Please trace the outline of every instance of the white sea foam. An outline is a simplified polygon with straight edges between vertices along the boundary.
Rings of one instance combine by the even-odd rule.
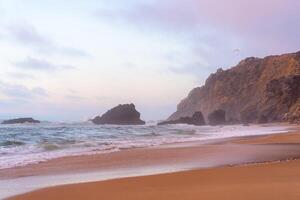
[[[0,169],[8,168],[46,161],[51,159],[68,156],[79,155],[84,155],[100,153],[106,153],[118,151],[125,149],[141,147],[148,147],[181,142],[203,141],[207,140],[227,138],[241,136],[247,136],[271,134],[287,132],[289,127],[282,125],[269,125],[263,126],[259,125],[245,126],[238,125],[226,126],[205,126],[177,125],[157,126],[153,125],[137,126],[97,126],[89,124],[41,124],[39,125],[10,125],[0,126]]]

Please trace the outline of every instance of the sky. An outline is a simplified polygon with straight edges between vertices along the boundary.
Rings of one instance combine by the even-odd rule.
[[[64,121],[82,121],[103,113],[110,108],[122,103],[135,103],[144,120],[155,120],[167,118],[175,110],[179,101],[185,97],[192,88],[203,85],[207,77],[221,67],[226,69],[237,64],[240,60],[250,56],[260,57],[300,51],[300,0],[150,0],[74,0],[70,1],[52,0],[0,0],[0,118],[7,118],[31,116],[41,120]]]

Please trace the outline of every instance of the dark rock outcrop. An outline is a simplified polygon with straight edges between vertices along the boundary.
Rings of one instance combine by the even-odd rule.
[[[300,95],[300,75],[291,75],[272,80],[267,84],[266,91],[266,103],[270,106],[264,110],[264,114],[268,120],[273,121],[284,119],[288,115],[287,120],[291,122],[295,121],[300,120],[300,113],[299,111],[300,107],[300,103],[299,99]]]
[[[159,125],[177,124],[186,124],[199,126],[204,125],[206,124],[203,116],[201,112],[197,111],[199,112],[195,112],[192,117],[181,117],[181,118],[177,120],[165,121],[158,124]]]
[[[168,120],[176,120],[186,116],[192,116],[195,111],[201,110],[206,120],[209,114],[216,110],[221,109],[226,111],[226,121],[238,121],[244,123],[273,122],[286,120],[292,122],[300,122],[300,52],[287,54],[277,56],[270,56],[263,58],[256,58],[252,57],[241,61],[238,65],[227,70],[220,69],[209,77],[206,81],[204,86],[193,89],[185,99],[178,105],[177,110],[174,114],[170,116]]]
[[[224,110],[218,109],[220,110],[216,110],[209,114],[208,116],[209,124],[212,125],[219,125],[224,124],[226,123],[225,112]]]
[[[260,124],[265,124],[269,122],[267,117],[264,115],[262,115],[258,117],[257,123]]]
[[[91,120],[94,124],[105,124],[124,125],[143,125],[146,123],[140,119],[140,113],[135,109],[135,105],[133,104],[123,104],[125,105],[120,105],[108,111],[100,117],[101,116],[98,116]]]
[[[35,120],[32,118],[18,118],[16,119],[6,120],[1,123],[4,124],[16,124],[31,123],[40,123],[40,121],[36,120]]]
[[[298,107],[293,111],[295,112],[285,114],[284,116],[284,120],[285,120],[291,123],[295,123],[300,124],[300,106]]]

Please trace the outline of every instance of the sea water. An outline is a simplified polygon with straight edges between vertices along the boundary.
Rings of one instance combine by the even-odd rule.
[[[138,126],[97,125],[86,123],[49,123],[33,124],[11,125],[0,125],[0,169],[10,168],[45,161],[56,158],[68,156],[97,154],[121,151],[125,149],[159,146],[160,145],[184,142],[201,141],[234,137],[239,136],[247,136],[280,133],[288,131],[287,127],[282,125],[272,125],[262,126],[258,125],[244,126],[240,125],[224,126],[203,126],[181,125],[170,125],[158,126],[155,124],[149,124]]]

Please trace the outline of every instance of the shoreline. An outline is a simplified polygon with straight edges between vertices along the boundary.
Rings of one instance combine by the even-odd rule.
[[[130,132],[138,131],[140,134],[133,134],[123,142],[121,136],[114,138],[110,141],[107,140],[107,136],[95,135],[90,136],[96,138],[95,142],[86,138],[82,140],[75,135],[74,137],[67,135],[65,139],[60,139],[48,142],[40,142],[34,141],[33,146],[27,146],[19,142],[23,140],[22,138],[11,139],[13,144],[14,139],[17,141],[14,151],[4,150],[4,154],[0,153],[4,157],[0,162],[0,174],[2,169],[19,168],[23,166],[33,165],[61,158],[81,156],[87,156],[99,154],[107,154],[127,150],[142,148],[146,149],[151,148],[170,146],[185,144],[199,144],[217,141],[231,140],[236,137],[240,137],[252,135],[261,135],[288,132],[292,125],[285,123],[273,123],[269,124],[260,125],[254,124],[250,126],[235,125],[217,126],[193,126],[185,125],[167,126],[162,128],[147,126],[137,127],[137,130],[133,130],[129,126]],[[115,131],[119,132],[119,128],[110,127],[110,128],[97,126],[99,127],[89,127],[95,131],[108,131],[112,128]],[[59,131],[63,127],[59,127],[53,126],[50,133],[56,137],[52,130]],[[37,131],[41,128],[41,131],[48,131],[48,127],[40,127]],[[70,125],[67,132],[72,131],[74,127]],[[91,131],[85,127],[84,131]],[[8,140],[8,145],[12,142]],[[47,138],[47,135],[42,136]]]
[[[148,151],[158,151],[162,149],[172,149],[174,150],[180,148],[191,148],[203,146],[215,146],[221,144],[255,144],[249,142],[253,139],[256,140],[259,138],[264,138],[270,136],[272,137],[276,135],[276,136],[289,134],[289,135],[300,130],[299,126],[291,124],[283,123],[274,123],[272,124],[262,125],[262,127],[267,126],[267,127],[274,126],[286,126],[286,132],[273,133],[257,135],[245,136],[236,136],[223,138],[203,140],[193,141],[176,142],[167,144],[163,144],[155,146],[143,147],[126,148],[119,151],[107,152],[98,152],[79,155],[74,155],[64,156],[43,161],[37,163],[33,163],[9,168],[0,169],[0,180],[7,179],[29,176],[59,174],[67,172],[71,170],[75,170],[79,168],[83,169],[77,171],[81,172],[85,169],[90,170],[96,170],[100,167],[97,165],[93,166],[77,166],[73,167],[69,165],[78,164],[77,160],[86,159],[86,162],[94,161],[102,157],[106,159],[105,161],[109,160],[112,156],[118,159],[129,154]],[[63,165],[67,165],[72,169],[60,168],[59,166]],[[34,169],[34,171],[26,173],[27,169]],[[43,169],[44,167],[51,168],[44,171]],[[58,167],[55,167],[56,164]]]
[[[189,161],[192,163],[195,156],[195,151],[199,155],[210,153],[211,156],[222,157],[223,153],[233,152],[235,149],[246,148],[252,149],[253,145],[268,144],[271,150],[278,147],[282,148],[287,147],[287,149],[292,148],[292,144],[297,144],[297,141],[286,143],[271,142],[263,143],[263,140],[276,137],[288,136],[296,134],[299,138],[300,142],[300,134],[292,132],[287,133],[282,133],[254,136],[247,136],[237,137],[200,142],[186,142],[162,145],[154,147],[140,148],[135,148],[116,152],[106,153],[101,153],[89,155],[69,156],[57,158],[34,164],[5,169],[0,169],[0,180],[6,180],[32,176],[57,175],[72,173],[92,172],[96,172],[100,169],[108,170],[115,169],[114,165],[118,164],[118,168],[123,167],[123,168],[140,166],[141,167],[154,164],[154,165],[161,164],[161,165],[168,164],[173,160],[174,164],[179,164],[179,161],[183,162]],[[214,164],[207,166],[200,167],[216,167],[231,164],[227,162],[228,163],[216,165]],[[147,159],[151,159],[151,163],[143,159],[144,155]],[[166,158],[175,154],[174,159]],[[162,153],[162,155],[154,156],[158,153]],[[274,160],[266,160],[266,162],[271,162]],[[220,152],[220,150],[225,150],[226,152]],[[264,160],[260,161],[256,158],[259,162],[264,162]],[[179,150],[179,155],[176,154]],[[260,148],[256,146],[255,149]],[[135,155],[138,157],[134,159]],[[237,161],[240,163],[241,159]],[[293,155],[299,155],[297,153]],[[216,155],[221,154],[221,156]]]
[[[120,200],[118,199],[131,200],[136,200],[140,199],[147,200],[159,199],[172,200],[176,200],[185,199],[189,200],[206,199],[212,200],[223,199],[241,199],[250,200],[254,199],[269,200],[279,199],[296,200],[300,199],[300,193],[299,189],[300,185],[300,173],[299,169],[300,165],[300,160],[288,161],[276,163],[271,163],[255,165],[230,167],[224,167],[178,172],[147,176],[143,176],[95,182],[74,184],[43,189],[30,193],[14,197],[8,199],[15,200],[34,200],[43,199],[47,200],[56,199],[70,199],[74,200],[87,199],[92,200],[101,199]]]
[[[270,162],[270,164],[280,160],[287,160],[300,158],[300,146],[296,144],[300,143],[299,131],[294,130],[297,126],[293,126],[293,132],[268,135],[263,135],[247,137],[237,137],[211,143],[189,143],[169,145],[158,147],[126,150],[114,153],[62,158],[48,161],[35,165],[7,170],[0,170],[0,177],[5,180],[13,174],[15,179],[10,179],[10,181],[18,180],[24,180],[23,185],[27,181],[32,181],[32,177],[36,178],[35,183],[39,184],[38,178],[43,178],[54,181],[52,184],[42,184],[38,187],[20,191],[13,195],[39,190],[41,188],[46,188],[58,185],[73,184],[79,182],[84,182],[83,185],[90,184],[85,182],[90,182],[115,178],[125,178],[121,174],[129,176],[141,176],[173,172],[180,173],[180,171],[201,170],[221,168],[228,166],[240,167],[241,165],[246,166],[252,163],[261,163]],[[75,178],[71,181],[59,184],[59,178],[61,175],[61,179],[76,175],[86,176],[86,179]],[[293,144],[282,142],[282,137],[286,137],[292,139],[296,137]],[[111,177],[103,177],[107,171]],[[13,192],[5,197],[12,196],[14,192]],[[260,140],[266,140],[263,144]],[[61,188],[66,186],[57,186]]]

